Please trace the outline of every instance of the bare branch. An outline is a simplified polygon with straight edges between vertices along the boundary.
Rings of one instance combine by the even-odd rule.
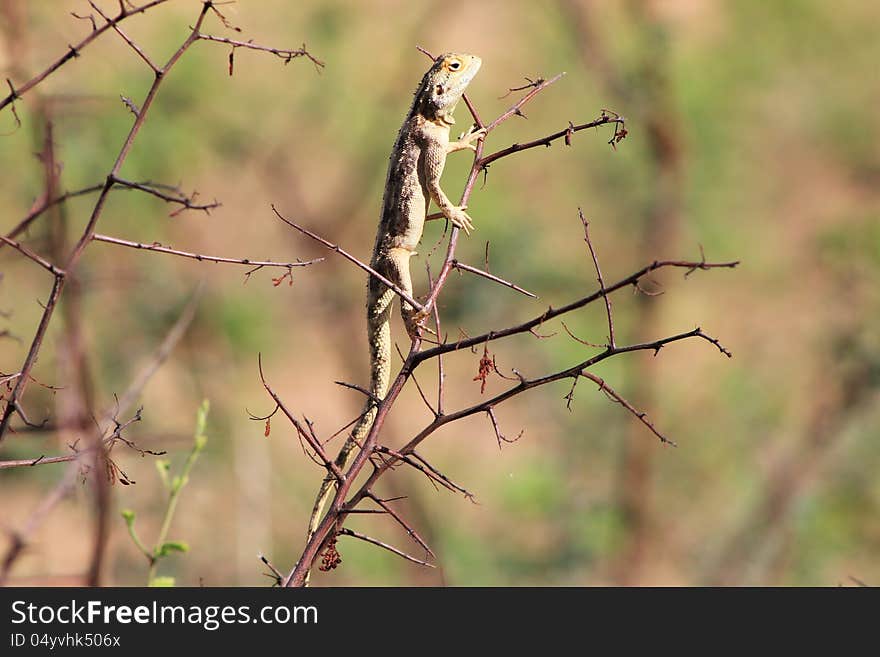
[[[509,439],[502,434],[496,416],[494,412],[494,408],[490,406],[486,411],[488,416],[490,419],[498,444],[499,450],[502,449],[502,443],[513,443],[519,440],[525,432],[521,430],[517,437],[513,439]]]
[[[267,574],[269,576],[273,578],[274,582],[273,586],[280,586],[282,582],[283,576],[281,572],[271,563],[265,555],[259,554],[258,556],[261,562],[269,568],[271,572],[271,575]]]
[[[469,265],[464,264],[455,259],[451,263],[454,268],[474,274],[508,287],[534,299],[540,298],[538,296],[513,283],[507,281],[490,273]]]
[[[232,46],[234,48],[242,48],[260,51],[269,53],[281,59],[285,65],[297,58],[304,57],[311,61],[319,72],[325,66],[324,62],[318,59],[309,53],[304,43],[299,49],[281,49],[259,45],[250,40],[246,42],[202,33],[198,33],[196,38],[200,40],[220,43]]]
[[[614,390],[601,378],[587,371],[581,371],[578,375],[589,379],[598,385],[600,390],[604,392],[614,401],[620,404],[636,417],[640,421],[653,433],[660,439],[661,443],[667,444],[673,447],[677,447],[677,444],[660,433],[650,421],[648,421],[646,413],[638,411],[624,398]]]
[[[65,272],[20,243],[7,237],[0,235],[0,241],[9,245],[21,253],[26,257],[39,265],[57,277],[63,277]]]
[[[436,568],[433,564],[414,557],[388,544],[347,528],[343,528],[339,530],[338,534],[354,537],[387,550],[411,562],[430,568]]]
[[[17,88],[13,87],[12,82],[7,80],[11,90],[10,94],[0,101],[0,110],[11,104],[40,83],[59,68],[71,60],[79,56],[81,50],[107,30],[133,15],[142,13],[153,7],[167,2],[167,0],[154,0],[143,5],[129,8],[124,8],[118,16],[99,28],[95,29],[84,39],[75,46],[68,46],[68,50],[45,70],[33,78]]]
[[[280,214],[273,204],[271,207],[276,216],[282,221],[287,224],[345,258],[374,277],[412,306],[417,311],[422,311],[424,307],[403,290],[369,266],[337,245],[330,242],[309,230],[289,220]]]
[[[202,204],[194,202],[199,192],[193,192],[189,197],[175,187],[150,183],[140,183],[127,180],[114,176],[113,180],[114,184],[127,188],[144,192],[154,196],[168,203],[180,204],[182,207],[169,215],[173,217],[188,209],[204,211],[206,214],[210,214],[210,210],[220,207],[221,203],[216,200],[210,203]],[[161,189],[165,189],[173,193],[163,192]],[[138,112],[132,112],[137,116]]]
[[[584,229],[584,239],[589,248],[597,275],[597,279],[605,305],[609,334],[609,345],[612,349],[616,347],[614,332],[614,327],[611,302],[606,291],[598,259],[589,235],[589,225],[583,214],[581,208],[578,208],[578,214]]]
[[[153,71],[158,73],[160,69],[156,66],[146,54],[141,47],[131,40],[125,32],[111,19],[107,17],[93,0],[88,0],[90,6],[103,17],[107,24],[111,26],[114,30],[136,53]],[[93,20],[92,20],[93,29],[97,29]],[[124,6],[120,9],[124,12]]]
[[[669,267],[690,269],[735,268],[740,261],[712,263],[704,263],[688,261],[655,261],[649,265],[622,279],[601,290],[556,309],[550,308],[542,314],[521,324],[503,329],[497,330],[434,347],[421,352],[415,356],[415,362],[419,363],[442,354],[467,348],[487,342],[529,331],[552,319],[581,308],[618,290],[635,284],[646,275],[656,270]]]
[[[297,431],[300,437],[305,439],[318,456],[326,469],[340,482],[344,482],[346,477],[332,459],[328,456],[321,443],[310,431],[306,431],[297,419],[286,407],[283,402],[270,386],[266,380],[263,372],[261,355],[258,355],[258,362],[259,373],[263,386]]]
[[[397,522],[417,544],[421,546],[431,557],[436,559],[436,555],[411,525],[407,522],[383,499],[371,493],[370,492],[369,497]]]
[[[266,261],[221,257],[183,251],[165,247],[158,243],[146,244],[108,236],[96,233],[92,235],[92,240],[138,249],[168,254],[202,261],[245,265],[259,267],[278,267],[288,269],[316,264],[325,258],[318,258],[310,261],[282,262]]]

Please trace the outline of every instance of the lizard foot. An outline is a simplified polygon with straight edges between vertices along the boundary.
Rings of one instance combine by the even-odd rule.
[[[469,235],[474,228],[471,217],[465,212],[468,206],[453,206],[450,210],[448,214],[445,214],[446,218],[455,226],[462,230]]]
[[[476,146],[473,142],[486,136],[487,132],[485,128],[474,130],[475,126],[472,125],[471,129],[466,133],[462,134],[457,141],[450,142],[447,148],[448,153],[456,152],[462,150],[469,150],[476,151]]]
[[[411,339],[421,337],[423,331],[436,336],[436,332],[424,324],[431,314],[430,310],[424,309],[420,311],[412,313],[404,317],[404,321],[405,327]]]

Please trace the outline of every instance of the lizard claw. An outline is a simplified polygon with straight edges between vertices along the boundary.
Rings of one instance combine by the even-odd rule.
[[[467,206],[454,206],[447,217],[453,225],[464,231],[468,236],[474,228],[471,217],[465,212]]]
[[[473,124],[471,128],[467,133],[463,133],[456,142],[451,142],[448,147],[448,152],[454,152],[467,149],[476,152],[476,146],[473,142],[486,136],[487,132],[487,128],[482,128],[475,130]]]
[[[414,339],[421,336],[422,331],[426,331],[432,335],[436,335],[435,331],[425,325],[426,321],[430,315],[430,311],[425,309],[413,313],[405,318],[405,327],[411,339]]]
[[[466,133],[462,133],[459,137],[459,141],[471,141],[477,139],[481,137],[485,137],[487,133],[487,128],[482,128],[476,129],[476,125],[472,124],[468,131]]]

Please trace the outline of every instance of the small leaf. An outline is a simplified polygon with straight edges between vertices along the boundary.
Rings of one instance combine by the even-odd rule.
[[[152,579],[149,583],[149,587],[175,587],[175,578],[168,576],[160,576]]]
[[[159,558],[167,556],[171,552],[179,552],[184,553],[189,551],[189,545],[183,541],[169,541],[164,543],[156,550],[155,557]]]
[[[136,516],[134,511],[130,509],[122,509],[121,514],[129,528],[133,526]]]

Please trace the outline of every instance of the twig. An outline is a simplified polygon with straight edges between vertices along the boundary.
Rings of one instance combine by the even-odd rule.
[[[430,568],[435,568],[435,565],[412,556],[388,544],[347,528],[343,528],[338,531],[339,534],[354,537],[387,550],[411,562]]]
[[[327,248],[337,253],[374,277],[394,292],[413,307],[417,311],[422,311],[424,307],[403,290],[369,266],[337,245],[330,242],[302,226],[301,226],[282,216],[273,204],[271,207],[276,216],[282,221],[314,240],[320,243]]]
[[[361,386],[341,381],[334,381],[335,384],[351,389],[355,390],[361,393],[367,397],[373,404],[378,404],[382,401],[372,393],[372,392]]]
[[[196,37],[199,40],[221,43],[232,46],[234,48],[243,48],[265,52],[269,53],[283,60],[283,64],[289,64],[293,59],[304,57],[311,61],[319,71],[325,66],[324,62],[311,55],[307,50],[304,43],[300,49],[281,49],[263,46],[250,41],[246,42],[202,33],[198,33]]]
[[[273,586],[280,586],[282,582],[283,576],[281,572],[271,563],[265,555],[259,554],[258,556],[261,562],[269,568],[271,572],[271,576],[274,580]]]
[[[431,557],[436,559],[436,555],[411,525],[404,520],[385,500],[371,493],[369,497],[397,522],[417,544],[421,546]]]
[[[550,135],[522,144],[515,144],[480,158],[478,162],[481,169],[485,169],[492,163],[504,157],[540,146],[549,146],[558,139],[570,140],[570,135],[576,132],[609,124],[613,124],[618,127],[612,140],[616,138],[625,124],[625,118],[603,112],[598,118],[580,125],[570,125],[566,128]]]
[[[297,419],[286,407],[280,398],[266,381],[262,366],[262,360],[261,355],[258,355],[258,365],[261,382],[268,393],[272,398],[297,431],[300,436],[306,440],[318,456],[326,469],[340,482],[344,482],[346,477],[335,463],[327,454],[320,441],[315,438],[311,433],[305,430]]]
[[[507,281],[490,273],[469,265],[464,264],[454,259],[451,264],[454,268],[474,274],[508,287],[525,295],[536,299],[540,297],[513,283]]]
[[[601,293],[605,304],[609,335],[609,345],[612,349],[616,347],[614,332],[614,327],[611,302],[605,287],[598,259],[589,235],[589,225],[583,214],[581,208],[578,208],[578,214],[584,229],[584,239],[589,249],[597,275],[597,280],[599,284]]]
[[[72,454],[50,457],[43,455],[36,458],[0,461],[0,469],[9,469],[17,467],[34,467],[38,465],[61,463],[75,461],[84,455],[96,451],[96,446],[85,449],[75,450]],[[142,455],[147,454],[159,456],[165,453],[141,449],[134,443],[124,438],[121,433],[135,422],[140,421],[142,409],[138,409],[135,415],[124,423],[116,423],[116,427],[111,434],[100,441],[108,452],[117,441],[121,441]]]
[[[589,379],[598,385],[600,390],[606,393],[610,398],[624,407],[649,429],[652,433],[656,435],[662,443],[667,444],[673,447],[677,447],[677,444],[660,433],[648,419],[646,413],[638,411],[624,398],[613,389],[601,378],[587,371],[581,371],[578,375]]]
[[[486,409],[487,414],[490,419],[498,444],[499,450],[502,450],[502,443],[513,443],[517,441],[522,437],[524,430],[521,430],[516,439],[510,439],[504,436],[501,431],[493,408],[491,406]]]
[[[195,199],[198,195],[197,191],[188,197],[175,187],[146,183],[142,183],[131,181],[115,176],[113,178],[114,184],[125,188],[141,191],[154,196],[168,203],[180,204],[182,207],[169,215],[172,216],[177,216],[181,211],[189,209],[203,211],[209,215],[211,210],[223,205],[216,200],[210,203],[202,204],[196,203]],[[172,194],[161,191],[163,187],[176,193]],[[137,115],[138,111],[133,113]]]
[[[92,240],[138,249],[174,255],[201,261],[245,265],[257,267],[277,267],[289,269],[296,267],[309,266],[323,261],[325,258],[317,258],[309,261],[283,262],[265,261],[214,256],[178,250],[163,246],[157,243],[148,244],[131,241],[96,233],[92,236]]]
[[[23,219],[12,229],[6,235],[6,237],[12,239],[27,229],[28,226],[45,211],[57,204],[62,203],[71,198],[92,193],[99,191],[103,188],[104,184],[98,184],[70,192],[66,192],[52,199],[47,198],[43,198],[38,205],[35,205]],[[0,249],[5,244],[0,241]]]
[[[31,536],[35,533],[58,504],[62,501],[72,492],[79,477],[83,458],[90,455],[93,450],[82,450],[74,455],[63,476],[56,486],[49,491],[36,508],[30,515],[21,529],[12,533],[9,547],[0,566],[0,587],[6,584],[10,570],[23,551],[27,546]],[[140,413],[124,424],[118,424],[110,438],[121,436],[122,431],[132,423],[140,419]]]
[[[158,73],[160,70],[151,60],[142,49],[123,32],[119,26],[104,14],[100,8],[92,0],[88,0],[89,4],[114,30],[136,53],[154,72]],[[94,20],[92,19],[93,29],[97,29]],[[119,7],[124,11],[124,6]]]
[[[414,373],[412,373],[412,380],[423,402],[431,413],[436,417],[438,413],[428,400]],[[406,358],[396,343],[395,342],[395,347],[402,361],[406,362]]]
[[[26,257],[39,265],[57,277],[63,277],[65,272],[20,243],[7,237],[0,235],[0,242],[8,244],[21,253]]]

